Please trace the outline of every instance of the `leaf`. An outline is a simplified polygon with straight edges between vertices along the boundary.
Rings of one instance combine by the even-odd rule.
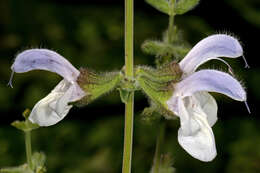
[[[25,164],[15,167],[4,168],[0,169],[0,173],[33,173],[33,171],[29,169],[28,165],[26,164]]]
[[[40,152],[35,152],[32,157],[32,161],[35,172],[36,173],[42,173],[46,172],[46,169],[44,165],[46,160],[46,155],[45,157],[44,153]]]
[[[180,0],[176,1],[176,2],[174,6],[174,13],[180,15],[185,13],[191,10],[197,5],[198,5],[199,1],[200,0]]]
[[[32,157],[32,161],[34,168],[39,167],[43,167],[45,163],[46,159],[46,157],[44,153],[40,152],[37,152],[33,153]]]
[[[163,42],[150,40],[146,40],[142,45],[142,50],[146,53],[151,55],[155,55],[157,57],[161,57],[168,58],[168,62],[170,62],[175,59],[181,59],[187,54],[190,49],[190,48],[183,44],[184,45],[178,44],[170,44]]]
[[[173,158],[168,154],[162,154],[161,157],[159,168],[158,173],[174,173],[176,172],[174,167],[172,166],[173,164]],[[154,164],[150,172],[150,173],[154,173],[155,172],[154,169]]]
[[[162,12],[166,14],[171,15],[171,13],[170,2],[167,0],[146,0],[146,2],[161,12]]]
[[[35,152],[32,156],[33,170],[36,170],[34,171],[33,171],[29,168],[27,164],[20,165],[20,166],[5,168],[0,169],[0,173],[45,173],[46,171],[44,164],[45,164],[46,158],[44,154],[43,153]]]
[[[173,159],[170,154],[164,154],[163,156],[162,154],[162,159],[159,173],[175,173],[175,168],[171,165],[173,165]]]
[[[35,124],[28,120],[21,121],[17,120],[18,121],[14,121],[14,122],[10,124],[20,130],[25,131],[23,132],[30,131],[31,131],[35,129],[39,128],[39,125]]]

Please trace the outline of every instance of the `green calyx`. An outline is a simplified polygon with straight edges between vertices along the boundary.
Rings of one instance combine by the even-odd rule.
[[[136,70],[136,80],[139,86],[144,92],[151,100],[151,102],[156,104],[152,104],[150,108],[146,108],[145,113],[149,115],[149,112],[157,111],[164,115],[168,118],[172,116],[173,114],[168,109],[168,105],[167,107],[166,101],[169,100],[172,95],[174,91],[174,84],[178,82],[181,79],[182,73],[178,64],[174,61],[173,62],[155,69],[148,67],[139,66]]]
[[[157,112],[169,119],[173,118],[173,114],[168,108],[166,102],[172,95],[174,91],[174,84],[179,81],[182,75],[182,72],[177,62],[174,61],[155,69],[150,67],[144,66],[136,66],[135,71],[134,77],[128,78],[124,72],[124,68],[121,72],[98,73],[92,71],[87,69],[80,69],[80,74],[78,78],[77,83],[86,94],[87,95],[80,100],[72,103],[78,106],[83,106],[88,104],[103,95],[110,92],[115,89],[119,90],[120,95],[122,102],[126,103],[129,98],[131,92],[138,90],[142,90],[150,99],[151,107],[145,109],[143,114],[150,115],[154,112]]]
[[[77,82],[83,91],[85,91],[86,94],[87,95],[80,100],[72,103],[70,104],[74,104],[77,106],[83,106],[88,104],[103,95],[110,92],[111,91],[117,87],[120,82],[122,78],[121,72],[96,73],[88,69],[81,68],[80,70],[80,74],[77,80]]]

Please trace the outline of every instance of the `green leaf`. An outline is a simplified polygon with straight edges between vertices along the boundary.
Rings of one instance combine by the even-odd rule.
[[[159,168],[158,173],[174,173],[176,172],[174,167],[172,166],[173,164],[173,159],[170,154],[162,154],[161,157]],[[154,173],[155,172],[154,169],[154,164],[150,172],[150,173]]]
[[[0,173],[35,173],[31,170],[30,169],[27,164],[24,164],[16,167],[14,167],[4,168],[0,169]]]
[[[159,57],[167,58],[166,62],[170,62],[174,60],[178,60],[183,58],[188,52],[190,49],[190,48],[183,44],[184,45],[178,44],[171,44],[159,41],[146,40],[142,45],[142,50],[146,53],[152,55],[156,55],[154,56],[161,58]]]
[[[32,156],[33,170],[31,170],[27,164],[25,164],[18,166],[13,167],[5,168],[0,169],[0,173],[45,173],[46,171],[46,169],[44,165],[46,160],[46,156],[43,153],[35,152]]]
[[[171,13],[170,2],[167,0],[146,0],[146,2],[161,12],[162,12],[166,14],[171,15]]]
[[[46,169],[44,165],[46,160],[46,155],[45,157],[44,153],[40,152],[35,152],[32,157],[32,161],[35,172],[36,173],[42,173],[46,172]]]
[[[175,168],[171,165],[173,165],[173,159],[170,154],[164,154],[163,156],[162,154],[162,159],[159,173],[175,173]]]
[[[30,131],[31,131],[35,129],[39,128],[39,125],[35,124],[28,120],[21,121],[17,120],[18,121],[14,121],[14,122],[10,124],[20,130],[25,131],[23,132]]]
[[[174,6],[174,13],[178,15],[180,15],[185,13],[191,10],[197,5],[198,5],[199,1],[200,0],[180,0],[176,1],[176,2]]]

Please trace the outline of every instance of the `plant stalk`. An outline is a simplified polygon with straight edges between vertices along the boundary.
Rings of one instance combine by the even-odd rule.
[[[31,133],[30,131],[26,131],[25,134],[25,143],[26,151],[27,163],[30,169],[33,170],[32,160],[32,156],[31,143]]]
[[[125,104],[125,119],[124,140],[124,145],[123,160],[122,173],[131,173],[132,148],[133,138],[133,133],[134,111],[134,92],[130,92],[127,100]],[[133,35],[134,29],[133,31],[134,19],[134,0],[125,0],[125,72],[126,78],[131,79],[133,79],[134,75],[133,60],[134,59],[133,54],[134,45],[133,42]]]
[[[172,11],[170,15],[169,14],[169,19],[168,34],[168,42],[169,44],[172,43],[173,39],[172,41],[172,37],[174,33],[174,17],[175,15],[173,10]],[[175,9],[174,8],[175,0],[170,0],[170,3],[171,9]]]

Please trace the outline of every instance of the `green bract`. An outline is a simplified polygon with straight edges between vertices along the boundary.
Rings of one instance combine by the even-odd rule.
[[[28,119],[29,116],[31,111],[28,109],[27,109],[22,113],[24,114],[22,114],[25,119],[26,120],[22,121],[17,120],[11,123],[12,126],[16,127],[16,128],[25,132],[31,131],[35,129],[39,128],[39,125],[38,125],[34,123],[33,123],[29,120]]]
[[[28,120],[22,121],[17,120],[15,121],[14,121],[11,125],[15,127],[20,130],[25,131],[23,132],[30,131],[31,131],[35,129],[39,128],[39,125],[35,124]]]

